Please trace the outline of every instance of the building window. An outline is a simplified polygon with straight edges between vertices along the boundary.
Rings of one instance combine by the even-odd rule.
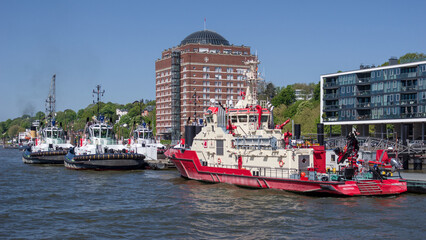
[[[215,72],[221,72],[222,71],[221,67],[216,67],[215,70]]]
[[[233,72],[233,68],[227,68],[227,73],[232,73]]]
[[[203,78],[205,79],[209,79],[210,78],[209,74],[203,74]]]
[[[221,75],[219,74],[215,74],[215,79],[220,80],[221,79]]]
[[[203,67],[203,72],[207,72],[210,71],[210,68],[206,66]]]

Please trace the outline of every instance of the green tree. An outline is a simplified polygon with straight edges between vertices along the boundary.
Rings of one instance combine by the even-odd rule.
[[[398,63],[402,63],[413,62],[421,60],[425,60],[426,58],[426,54],[420,53],[407,53],[399,58]]]
[[[41,111],[38,111],[35,115],[35,119],[40,120],[41,120],[45,117],[45,113]]]
[[[282,88],[278,94],[271,100],[271,102],[274,106],[278,106],[282,104],[284,104],[288,106],[295,102],[296,100],[295,92],[292,86],[290,85],[289,84],[286,88]]]
[[[313,99],[316,101],[320,100],[320,91],[321,93],[320,81],[317,85],[316,83],[313,93]]]
[[[11,126],[8,130],[8,135],[11,139],[12,138],[17,136],[19,132],[25,131],[26,130],[17,125],[15,125]]]
[[[110,103],[105,104],[101,110],[100,109],[100,113],[104,115],[105,117],[112,118],[113,116],[116,112],[116,108],[113,103],[108,102]]]

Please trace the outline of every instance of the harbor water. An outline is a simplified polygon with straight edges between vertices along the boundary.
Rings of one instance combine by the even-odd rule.
[[[0,149],[0,239],[207,239],[402,239],[423,239],[426,233],[424,225],[426,221],[426,196],[418,194],[406,194],[388,197],[356,197],[350,198],[328,197],[314,197],[273,190],[260,190],[246,189],[226,184],[208,184],[181,178],[176,170],[157,171],[149,170],[127,171],[79,171],[67,169],[60,165],[28,165],[21,162],[22,152],[15,149]]]

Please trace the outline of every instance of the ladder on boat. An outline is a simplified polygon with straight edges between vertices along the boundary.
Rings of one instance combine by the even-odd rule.
[[[358,183],[357,181],[357,185],[361,194],[364,195],[378,195],[382,194],[382,190],[381,187],[377,183],[369,181],[359,181]]]

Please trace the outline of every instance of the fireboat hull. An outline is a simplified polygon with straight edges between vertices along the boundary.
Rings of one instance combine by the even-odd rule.
[[[29,164],[63,164],[65,159],[65,155],[67,154],[67,151],[63,150],[49,151],[33,152],[29,152],[27,149],[23,154],[22,159],[24,163]]]
[[[143,169],[147,166],[144,160],[145,156],[141,154],[125,153],[118,153],[92,154],[76,156],[76,155],[69,153],[65,156],[64,166],[69,169],[82,170],[128,170]]]
[[[365,196],[396,195],[407,191],[407,187],[406,183],[395,179],[378,180],[346,181],[319,181],[281,178],[277,178],[258,176],[253,176],[249,170],[245,169],[240,169],[217,167],[202,166],[195,151],[188,150],[184,151],[177,149],[170,149],[166,154],[175,164],[182,177],[194,180],[216,183],[226,183],[246,187],[264,189],[276,189],[307,194],[319,194],[349,196]]]

